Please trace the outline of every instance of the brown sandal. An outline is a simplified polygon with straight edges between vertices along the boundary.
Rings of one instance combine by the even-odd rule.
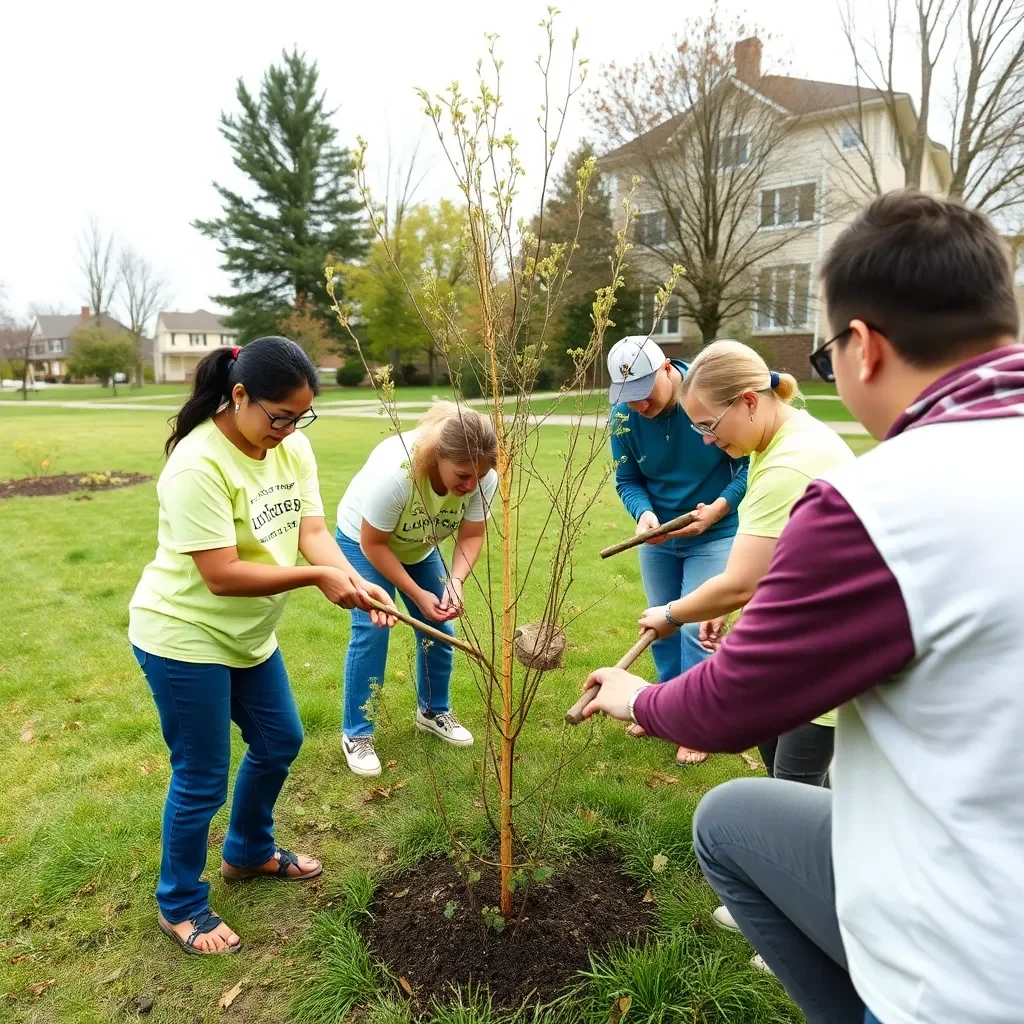
[[[278,848],[275,852],[279,862],[276,870],[266,871],[260,868],[246,869],[238,868],[222,860],[221,873],[225,881],[234,882],[246,880],[258,877],[267,877],[278,880],[300,882],[308,881],[321,875],[323,871],[323,865],[319,861],[315,862],[316,867],[296,875],[287,874],[290,866],[299,867],[297,856],[290,851]]]

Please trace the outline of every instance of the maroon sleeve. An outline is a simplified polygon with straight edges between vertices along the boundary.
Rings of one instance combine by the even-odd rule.
[[[711,752],[739,752],[807,723],[894,675],[916,655],[908,615],[899,585],[852,509],[833,487],[815,480],[796,504],[778,543],[770,568],[736,625],[715,654],[677,678],[644,690],[635,701],[634,716],[647,732],[691,748]]]

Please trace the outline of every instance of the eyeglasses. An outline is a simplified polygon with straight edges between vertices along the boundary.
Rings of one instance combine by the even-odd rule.
[[[717,426],[741,396],[737,396],[712,424],[708,425],[695,423],[691,422],[691,428],[702,436],[714,440],[719,440],[716,430]]]
[[[835,375],[833,367],[831,354],[828,350],[830,346],[852,333],[852,325],[848,327],[831,338],[810,354],[809,359],[814,370],[823,380],[830,383],[835,381]],[[870,330],[883,335],[884,331],[870,323],[864,321],[864,325]]]
[[[258,399],[253,399],[269,418],[271,429],[279,431],[293,427],[297,429],[304,429],[310,425],[318,418],[312,408],[297,417],[274,416],[266,409]]]

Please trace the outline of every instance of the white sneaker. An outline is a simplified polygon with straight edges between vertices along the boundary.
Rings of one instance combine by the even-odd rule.
[[[342,748],[350,769],[353,773],[364,776],[376,776],[381,774],[381,764],[375,750],[373,736],[358,737],[353,739],[343,734],[342,739]]]
[[[774,976],[773,972],[760,954],[755,954],[749,961],[750,965],[761,972]]]
[[[417,729],[435,734],[448,743],[457,746],[467,746],[473,743],[473,737],[469,730],[460,724],[454,714],[449,711],[430,716],[424,714],[422,710],[417,709],[415,720],[415,725]]]
[[[741,931],[727,907],[719,906],[713,913],[713,921],[719,927],[725,930],[736,932]]]

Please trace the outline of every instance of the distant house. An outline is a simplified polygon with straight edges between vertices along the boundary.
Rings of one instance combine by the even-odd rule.
[[[766,74],[761,71],[762,44],[756,37],[739,41],[734,48],[735,67],[729,85],[746,104],[749,96],[780,113],[790,127],[784,144],[768,159],[758,186],[759,194],[731,230],[779,242],[762,246],[768,255],[755,263],[751,290],[756,297],[749,312],[724,325],[721,334],[769,345],[777,368],[806,378],[810,373],[807,355],[827,338],[828,324],[818,277],[821,263],[832,242],[873,195],[869,159],[873,159],[879,192],[902,188],[904,179],[898,140],[912,144],[918,130],[917,114],[909,94],[895,94],[890,105],[882,91],[854,86]],[[687,110],[601,157],[600,166],[610,178],[613,197],[627,194],[633,174],[644,178],[650,166],[674,167],[692,116]],[[674,262],[673,213],[650,181],[643,181],[635,197],[639,214],[634,239],[637,245],[634,270],[651,281],[665,281]],[[651,330],[668,355],[690,357],[702,345],[699,331],[682,317],[678,298],[671,299],[660,322],[653,324],[657,302],[653,286],[641,294],[645,330]],[[921,181],[922,191],[945,195],[952,179],[951,155],[944,147],[928,139]],[[748,133],[721,136],[722,174],[747,167],[757,139]],[[618,210],[616,227],[621,227],[624,213]],[[751,252],[761,246],[752,240]]]
[[[107,313],[93,315],[88,307],[82,306],[80,314],[58,315],[39,315],[34,322],[30,342],[30,359],[35,377],[52,380],[62,378],[69,374],[68,364],[72,351],[75,331],[85,326],[96,325],[115,334],[130,334],[126,327]]]
[[[156,324],[153,355],[155,378],[156,382],[185,382],[191,380],[198,362],[211,351],[220,347],[232,347],[238,344],[237,331],[226,326],[219,316],[201,309],[191,313],[167,311],[159,313]]]

